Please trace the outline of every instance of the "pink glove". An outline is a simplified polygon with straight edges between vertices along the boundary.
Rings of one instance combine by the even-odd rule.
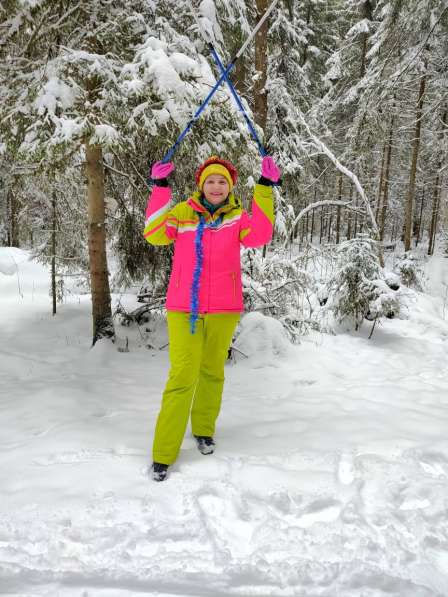
[[[279,167],[275,163],[272,157],[268,156],[265,156],[262,161],[262,169],[261,173],[263,177],[275,183],[279,181],[281,174]]]
[[[155,163],[154,163],[151,169],[151,178],[154,180],[158,180],[167,178],[171,174],[175,167],[172,162],[163,163],[160,161]]]

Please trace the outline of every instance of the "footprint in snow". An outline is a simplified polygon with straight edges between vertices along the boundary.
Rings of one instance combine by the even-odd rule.
[[[352,454],[347,453],[343,453],[340,458],[338,465],[337,474],[338,479],[341,484],[347,486],[352,484],[355,478],[355,469],[354,458]]]
[[[335,520],[340,516],[341,510],[341,503],[332,499],[319,499],[309,505],[301,516],[296,520],[296,524],[300,527],[307,528],[316,523],[323,522],[331,522]]]
[[[404,500],[399,507],[400,510],[411,510],[424,509],[430,507],[431,503],[428,499],[424,498],[423,499],[417,498],[410,498]]]
[[[71,452],[67,452],[51,454],[34,459],[33,464],[37,466],[49,466],[63,464],[74,464],[85,463],[111,457],[134,456],[140,456],[144,455],[144,451],[137,449],[122,447],[112,449],[99,449],[91,450],[87,449]]]
[[[422,469],[428,474],[437,477],[447,477],[446,469],[448,465],[448,460],[444,453],[429,451],[425,452],[421,452],[419,456],[419,463]]]
[[[305,379],[299,378],[300,379],[295,379],[292,381],[292,385],[297,386],[310,386],[315,384],[316,382],[316,380]]]
[[[419,464],[427,474],[437,477],[445,477],[446,475],[445,471],[443,467],[440,463],[434,463],[430,464],[426,462],[420,462]]]
[[[84,463],[111,455],[113,450],[79,450],[81,451],[71,452],[57,453],[46,456],[39,457],[33,460],[33,464],[39,466],[50,466],[60,464],[67,464]]]

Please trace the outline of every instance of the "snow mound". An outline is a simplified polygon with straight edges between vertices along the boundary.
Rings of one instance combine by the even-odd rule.
[[[264,364],[268,364],[273,359],[286,357],[290,352],[292,347],[280,322],[259,312],[252,312],[247,314],[242,318],[239,329],[238,336],[234,343],[234,347],[249,357],[255,357]]]
[[[23,261],[28,259],[28,254],[20,249],[12,247],[0,247],[0,273],[7,275],[12,275],[16,274],[17,270],[17,264]]]

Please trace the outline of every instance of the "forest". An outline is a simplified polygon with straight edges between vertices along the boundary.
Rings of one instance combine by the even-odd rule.
[[[448,0],[0,0],[0,512],[0,595],[15,597],[448,597]]]
[[[275,240],[261,258],[252,249],[244,256],[250,288],[245,289],[245,306],[284,320],[292,338],[324,323],[301,297],[335,294],[328,272],[335,276],[359,243],[366,257],[363,262],[370,280],[380,279],[385,256],[394,254],[395,271],[403,278],[416,277],[412,251],[418,247],[429,255],[448,242],[446,206],[448,11],[446,3],[435,0],[281,0],[236,63],[230,77],[264,144],[283,169],[283,184],[276,196]],[[142,235],[150,165],[165,155],[219,77],[197,25],[199,21],[208,32],[222,60],[228,65],[271,4],[266,0],[203,1],[197,6],[178,0],[138,1],[132,4],[115,0],[92,2],[4,1],[1,10],[1,42],[0,165],[1,177],[0,244],[30,249],[37,259],[51,266],[53,310],[64,295],[67,279],[76,277],[93,297],[93,337],[114,336],[110,290],[140,285],[139,293],[148,308],[159,307],[166,288],[171,252],[147,245]],[[193,173],[199,162],[214,153],[235,161],[240,171],[239,193],[249,206],[252,180],[260,165],[257,148],[226,86],[222,84],[175,152],[174,196],[183,201],[194,188]],[[394,312],[394,298],[374,284],[360,296],[350,298],[355,328],[368,312],[374,318]],[[266,280],[269,288],[257,298],[251,288]],[[330,302],[341,311],[343,296]]]

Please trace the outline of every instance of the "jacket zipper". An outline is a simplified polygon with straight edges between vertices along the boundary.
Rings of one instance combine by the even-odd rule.
[[[211,288],[210,281],[212,277],[212,265],[211,261],[212,247],[212,241],[213,235],[209,230],[208,238],[209,242],[208,263],[209,268],[208,275],[208,293],[207,308],[207,312],[211,311],[210,310],[211,294]],[[205,239],[205,234],[204,237]]]
[[[235,299],[236,297],[236,273],[234,272],[232,272],[233,286],[233,295]]]

